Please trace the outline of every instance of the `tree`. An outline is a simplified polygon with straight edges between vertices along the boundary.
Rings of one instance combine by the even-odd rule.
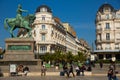
[[[70,62],[74,60],[73,54],[71,52],[67,52],[69,53],[66,53],[66,58],[67,62]]]
[[[78,60],[82,62],[86,60],[86,54],[85,56],[82,52],[78,52]]]

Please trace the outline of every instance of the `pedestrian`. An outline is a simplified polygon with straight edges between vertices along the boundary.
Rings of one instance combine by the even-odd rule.
[[[80,68],[80,72],[82,72],[82,76],[84,76],[84,70],[86,70],[86,68],[84,64],[82,64],[82,66]]]
[[[69,76],[68,68],[66,64],[65,63],[63,67],[63,71],[67,76],[68,78]]]
[[[117,78],[115,70],[113,70],[112,79],[114,80],[118,80],[118,78]]]
[[[46,76],[46,72],[47,70],[44,64],[41,69],[41,76],[44,76],[42,75]]]
[[[27,76],[27,75],[29,71],[29,67],[27,66],[24,67],[26,68],[23,68],[24,75]]]
[[[71,63],[69,71],[69,76],[71,72],[74,78],[75,76],[73,69],[73,65]]]
[[[112,80],[113,69],[111,68],[110,67],[107,74],[108,80]]]
[[[101,60],[99,64],[101,69],[103,68],[103,64]]]
[[[115,70],[113,68],[109,68],[107,76],[108,76],[108,80],[118,80],[118,78],[117,78]]]
[[[75,68],[76,72],[76,76],[80,76],[80,72],[79,65]]]

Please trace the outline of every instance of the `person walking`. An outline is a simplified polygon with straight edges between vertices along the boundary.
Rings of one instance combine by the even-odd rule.
[[[65,63],[63,67],[63,71],[67,76],[68,78],[69,76],[68,68],[66,64]]]
[[[73,65],[71,63],[69,71],[69,76],[71,72],[74,78],[75,76],[73,69]]]
[[[42,75],[46,76],[46,72],[47,70],[44,64],[41,69],[41,76],[44,76]]]
[[[110,68],[109,69],[107,74],[108,80],[112,80],[113,70],[114,69]]]

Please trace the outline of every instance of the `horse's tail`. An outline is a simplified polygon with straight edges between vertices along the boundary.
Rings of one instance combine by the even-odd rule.
[[[7,31],[8,29],[7,22],[8,18],[7,17],[4,21],[4,27]]]

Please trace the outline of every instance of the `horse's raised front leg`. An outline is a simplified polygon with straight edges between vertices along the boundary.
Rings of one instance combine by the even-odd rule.
[[[10,32],[12,38],[15,37],[14,32],[13,34],[14,27],[11,27]]]

